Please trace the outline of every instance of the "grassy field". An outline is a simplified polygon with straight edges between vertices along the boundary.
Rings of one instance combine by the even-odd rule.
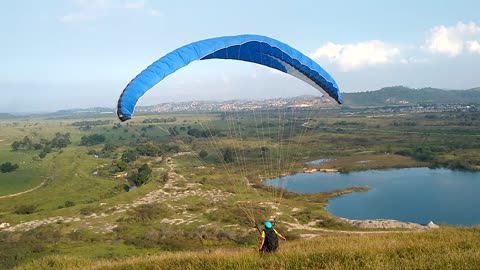
[[[260,256],[254,248],[221,248],[209,249],[199,252],[153,252],[125,259],[88,259],[71,256],[50,256],[26,264],[15,269],[21,270],[38,269],[87,269],[91,270],[124,269],[136,270],[149,269],[285,269],[436,269],[477,269],[480,262],[480,242],[477,228],[466,229],[460,228],[443,228],[438,230],[426,232],[402,233],[360,234],[343,234],[324,235],[318,238],[310,240],[300,240],[283,243],[279,252],[272,255]]]
[[[464,261],[466,270],[478,262],[478,241],[474,240],[477,229],[443,228],[435,232],[360,234],[334,233],[339,230],[356,232],[361,231],[337,219],[324,209],[329,197],[362,189],[351,189],[308,195],[301,195],[261,185],[263,179],[302,171],[306,168],[333,168],[342,171],[428,166],[442,166],[474,170],[480,168],[480,118],[476,114],[454,113],[388,115],[334,110],[330,111],[270,112],[151,115],[139,116],[127,124],[121,124],[108,117],[80,119],[31,119],[0,122],[0,163],[9,162],[20,164],[18,171],[0,174],[0,196],[25,191],[48,179],[47,184],[38,189],[15,197],[0,199],[0,223],[9,223],[11,231],[0,231],[0,268],[9,268],[24,264],[18,269],[89,269],[152,269],[153,265],[159,269],[195,269],[199,264],[205,269],[229,268],[236,269],[310,269],[314,268],[343,269],[367,268],[374,269],[427,269],[455,268],[454,264]],[[290,240],[278,255],[260,258],[253,249],[257,244],[257,234],[251,221],[273,218],[279,218],[278,228],[284,231]],[[127,151],[154,145],[179,148],[156,156],[141,156],[127,163],[121,171],[130,175],[146,164],[152,169],[151,180],[128,193],[124,185],[132,185],[124,176],[116,178],[115,166]],[[70,134],[71,144],[60,149],[55,148],[43,158],[39,158],[40,150],[11,151],[11,143],[27,136],[35,142],[53,138],[57,132]],[[93,145],[80,145],[84,136],[102,135],[106,140]],[[304,163],[321,158],[334,158],[334,162],[312,166]],[[152,118],[176,118],[166,123],[144,122]],[[321,235],[318,240],[301,240],[303,234]],[[225,162],[225,149],[231,149],[231,162]],[[298,224],[307,227],[292,229],[289,224]],[[197,129],[199,136],[188,135],[192,129]],[[213,134],[217,136],[201,136],[201,132]],[[202,150],[208,154],[204,157],[198,156]],[[310,221],[321,221],[310,226]]]

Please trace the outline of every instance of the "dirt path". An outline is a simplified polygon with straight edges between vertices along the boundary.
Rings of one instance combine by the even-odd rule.
[[[27,193],[31,192],[38,189],[47,184],[48,181],[52,179],[49,177],[48,177],[38,185],[35,187],[31,189],[24,191],[13,194],[6,195],[2,196],[0,196],[0,199],[13,197],[21,195]]]
[[[38,227],[44,225],[55,223],[77,223],[86,228],[94,230],[100,233],[106,233],[110,232],[119,225],[111,222],[105,223],[104,218],[114,215],[118,215],[140,206],[158,203],[164,203],[176,213],[175,217],[162,219],[159,223],[174,225],[189,224],[197,221],[203,213],[190,212],[188,204],[184,203],[180,204],[176,203],[189,198],[201,198],[208,202],[219,203],[224,201],[234,194],[214,188],[205,190],[201,188],[202,184],[198,183],[186,183],[184,176],[175,172],[175,164],[172,162],[167,162],[167,169],[169,176],[168,181],[161,187],[152,191],[141,197],[134,200],[130,203],[122,204],[118,204],[107,208],[108,212],[96,213],[85,216],[76,216],[68,217],[58,216],[24,222],[11,226],[8,224],[0,227],[0,231],[27,231]],[[6,196],[16,196],[40,188],[45,182],[31,190]],[[213,207],[206,211],[213,211],[218,208]],[[100,205],[106,205],[106,203],[100,203]],[[47,178],[47,185],[50,178]]]

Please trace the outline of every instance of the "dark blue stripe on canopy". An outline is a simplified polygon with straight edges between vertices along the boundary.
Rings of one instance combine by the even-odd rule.
[[[196,60],[219,59],[227,59],[240,60],[259,64],[270,67],[283,72],[288,73],[303,80],[307,78],[315,85],[322,89],[341,105],[342,99],[341,94],[335,81],[329,74],[314,61],[300,52],[289,46],[272,38],[256,35],[241,35],[239,36],[230,36],[220,37],[198,41],[179,48],[167,54],[152,64],[135,77],[125,88],[118,101],[117,112],[118,117],[123,121],[130,119],[138,99],[143,95],[151,88],[167,76],[181,68]],[[304,78],[291,73],[292,68],[302,74]]]

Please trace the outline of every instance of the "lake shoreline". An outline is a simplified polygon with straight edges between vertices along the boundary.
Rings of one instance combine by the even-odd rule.
[[[404,229],[417,230],[436,229],[440,227],[431,221],[425,225],[417,223],[411,222],[406,222],[397,220],[389,219],[372,219],[360,220],[350,219],[339,217],[334,215],[338,219],[347,223],[355,227],[363,229]],[[331,212],[328,213],[333,215]]]
[[[338,220],[358,228],[367,229],[396,229],[400,228],[411,229],[430,229],[429,224],[438,226],[431,221],[427,224],[422,222],[428,222],[428,214],[423,217],[427,217],[427,220],[423,221],[421,217],[422,223],[416,222],[409,222],[392,219],[385,219],[381,218],[377,219],[350,219],[342,217],[341,215],[335,214],[329,209],[330,200],[350,193],[354,193],[367,191],[371,185],[367,184],[361,188],[356,187],[359,190],[355,190],[350,187],[342,188],[336,188],[336,190],[328,191],[322,191],[311,193],[307,190],[308,195],[317,194],[327,197],[323,206],[327,212]],[[365,168],[365,170],[359,171],[355,171],[355,173],[364,173],[368,171],[386,171],[402,169],[420,169],[422,168],[430,170],[447,170],[456,173],[462,172],[465,173],[469,173],[472,171],[460,170],[454,170],[447,168],[440,168],[420,167],[412,166],[414,167],[394,168],[383,168],[379,169],[371,168]],[[339,171],[335,172],[327,170],[324,171],[316,170],[317,171],[297,172],[287,176],[313,174],[316,172],[325,172],[321,175],[327,175],[331,174],[338,175],[338,173],[343,174],[343,173]],[[459,221],[459,223],[454,222],[445,222],[453,226],[475,226],[475,221],[473,221],[472,225],[461,225],[463,221]],[[290,192],[296,193],[302,195],[306,193],[298,190],[292,190],[285,188]],[[267,180],[271,180],[276,178],[266,179],[262,180],[262,185],[269,186],[275,186],[273,185],[269,185],[263,182]],[[327,179],[336,179],[336,175],[332,177],[328,177]],[[444,220],[440,215],[439,220]],[[303,179],[311,179],[312,177]],[[435,218],[438,216],[431,216]]]

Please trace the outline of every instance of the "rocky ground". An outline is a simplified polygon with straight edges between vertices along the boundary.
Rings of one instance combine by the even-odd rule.
[[[385,220],[381,219],[375,220],[351,220],[343,218],[339,218],[342,220],[356,227],[367,229],[435,229],[440,227],[432,222],[432,221],[425,225],[409,222],[403,222],[395,220]]]

